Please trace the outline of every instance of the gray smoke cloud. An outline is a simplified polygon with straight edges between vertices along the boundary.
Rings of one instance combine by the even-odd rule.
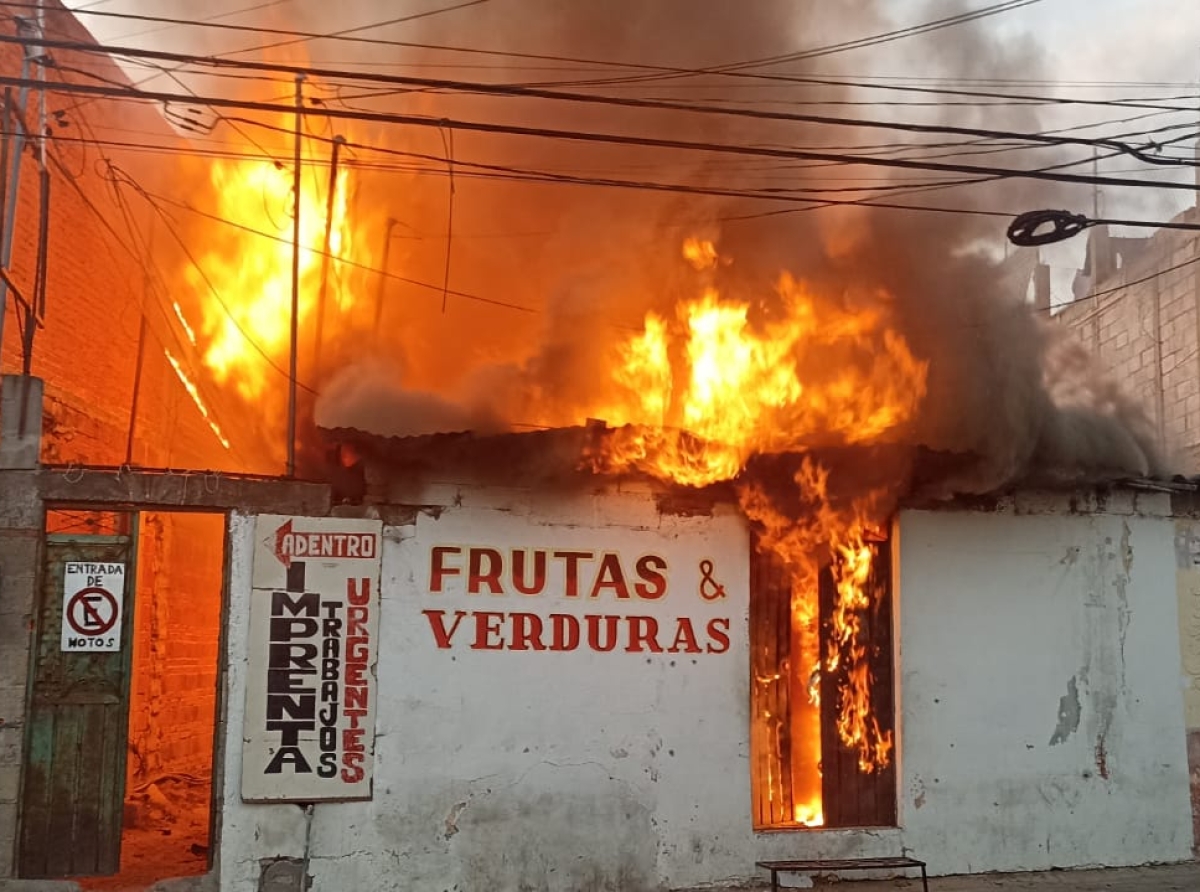
[[[763,158],[748,158],[384,125],[352,137],[409,156],[358,154],[356,213],[367,226],[371,262],[405,278],[378,285],[381,325],[332,345],[317,422],[390,435],[537,423],[569,425],[585,421],[572,413],[608,375],[612,343],[638,329],[647,310],[664,313],[696,289],[696,279],[679,259],[678,246],[686,235],[710,236],[733,262],[716,275],[723,292],[756,295],[756,311],[769,318],[777,276],[785,269],[840,300],[885,293],[894,325],[928,367],[928,391],[916,421],[892,435],[895,442],[968,457],[945,487],[958,492],[987,492],[1042,471],[1077,480],[1163,472],[1144,416],[1085,356],[1032,313],[997,258],[1007,220],[988,216],[910,212],[861,206],[808,208],[770,215],[782,206],[731,198],[522,181],[531,170],[573,177],[680,183],[730,191],[767,187],[797,190],[858,185],[851,177],[878,177],[882,201],[1015,211],[1070,203],[1073,194],[1052,184],[1009,178],[940,191],[929,186],[958,176]],[[496,1],[381,32],[414,43],[553,55],[554,61],[414,48],[313,46],[314,63],[351,56],[366,69],[508,83],[544,84],[581,92],[1035,132],[1042,129],[1036,105],[860,105],[864,99],[927,103],[935,97],[712,75],[686,78],[593,65],[595,59],[693,69],[763,59],[966,10],[965,3],[905,4],[902,23],[889,19],[895,5],[859,0],[832,5],[814,0],[758,0],[747,5],[712,0]],[[869,152],[877,157],[960,154],[965,162],[1014,167],[1047,165],[1071,156],[1063,151],[998,151],[994,144],[950,136],[920,138],[890,130],[789,123],[421,90],[366,97],[370,91],[331,86],[321,94],[330,104],[456,119],[750,145]],[[1038,71],[1038,49],[1030,42],[996,42],[986,20],[870,50],[750,69],[746,72],[854,78],[905,69],[964,81]],[[290,26],[320,32],[348,27],[307,5]],[[356,6],[364,20],[394,18],[392,3]]]

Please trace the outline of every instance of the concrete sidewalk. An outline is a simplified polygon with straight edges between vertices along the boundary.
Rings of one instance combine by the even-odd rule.
[[[1149,867],[1011,874],[991,874],[930,878],[929,883],[930,892],[1200,892],[1200,861],[1182,864]],[[818,879],[814,888],[841,892],[922,892],[920,878],[896,880],[831,881]],[[77,892],[80,887],[73,882],[59,881],[0,880],[0,892]],[[211,878],[192,877],[179,880],[167,880],[150,887],[150,892],[200,892],[211,888]],[[744,892],[748,888],[770,888],[765,880],[754,887],[729,887],[723,890],[710,887],[695,892]]]
[[[930,879],[930,892],[1200,892],[1200,861],[1182,864],[1151,867],[1015,874],[993,874]],[[920,890],[919,881],[903,881],[906,888]]]
[[[1067,870],[1033,873],[987,874],[929,878],[929,892],[1200,892],[1200,861],[1181,864],[1131,868],[1111,868],[1095,870]],[[921,880],[917,878],[894,880],[816,880],[815,889],[842,892],[922,892]],[[769,889],[769,883],[764,879],[763,885]]]

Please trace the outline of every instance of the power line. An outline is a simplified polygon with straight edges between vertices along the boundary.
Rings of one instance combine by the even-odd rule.
[[[852,50],[872,47],[908,37],[939,30],[1042,2],[1042,0],[1007,0],[992,6],[877,35],[792,53],[735,63],[696,69],[676,74],[652,74],[633,76],[622,79],[610,79],[605,83],[659,83],[681,77],[691,77],[699,75],[734,75],[741,74],[750,69],[791,62],[809,60]]]
[[[871,47],[916,35],[924,34],[985,18],[1038,3],[1043,0],[1008,0],[991,6],[872,36],[807,50],[728,65],[718,66],[716,70],[723,72],[738,71],[780,63],[818,58],[850,50]]]
[[[322,39],[344,37],[361,31],[381,28],[422,19],[484,4],[491,0],[466,0],[455,5],[407,15],[392,19],[322,35]],[[305,36],[298,36],[298,38],[266,44],[258,44],[238,50],[231,51],[222,55],[235,55],[247,52],[259,52],[304,43],[316,38]]]
[[[79,184],[74,176],[55,153],[47,153],[49,160],[55,165],[84,205],[121,248],[136,262],[141,263],[145,259],[139,257],[137,251],[130,247],[115,229],[107,215],[100,210]],[[168,321],[167,327],[182,355],[190,351],[183,350],[178,337]],[[168,349],[162,338],[153,328],[148,326],[155,339],[164,350]],[[241,449],[234,445],[233,450],[240,455]],[[195,365],[189,362],[193,374],[195,374]],[[166,310],[160,305],[159,308],[166,317]],[[196,383],[198,389],[202,386]]]
[[[284,3],[290,0],[266,0],[266,2],[257,3],[251,6],[216,14],[200,19],[194,20],[197,25],[261,10]],[[117,40],[123,40],[155,33],[159,33],[180,26],[174,23],[116,36],[110,39]],[[108,15],[120,15],[110,13]]]
[[[1190,184],[1157,182],[1153,184],[1134,179],[1073,174],[1051,173],[1043,171],[891,158],[866,157],[824,152],[618,134],[603,132],[515,126],[459,119],[437,119],[413,115],[344,111],[326,106],[319,111],[305,107],[301,113],[355,121],[453,129],[465,131],[620,146],[668,149],[718,154],[832,162],[915,170],[938,171],[993,176],[999,175],[1045,181],[1142,188],[1150,187],[1193,192],[1199,187]],[[57,83],[46,89],[69,93],[138,98],[168,103],[193,101],[196,97],[156,91],[122,90],[98,85]],[[211,106],[282,114],[290,110],[277,104],[213,97],[200,97],[199,101]],[[38,82],[26,79],[2,76],[0,86],[35,87]]]
[[[801,114],[739,108],[725,108],[659,100],[648,100],[463,81],[378,74],[358,74],[349,71],[231,60],[203,56],[47,39],[32,40],[21,36],[0,35],[0,43],[33,44],[47,48],[132,56],[216,67],[228,67],[331,80],[343,79],[477,94],[540,99],[641,109],[666,110],[747,118],[775,122],[800,123],[901,131],[1017,140],[1055,146],[1072,145],[1118,149],[1146,163],[1167,166],[1195,166],[1195,162],[1158,158],[1132,146],[1114,141],[986,129]]]
[[[141,21],[193,26],[219,30],[313,40],[320,39],[364,45],[408,49],[422,49],[442,52],[544,62],[556,62],[588,66],[594,70],[623,70],[685,75],[704,75],[705,69],[622,62],[549,54],[529,53],[354,36],[344,33],[333,34],[146,15],[76,10],[76,13]],[[726,78],[738,78],[742,83],[845,86],[874,89],[1011,99],[1067,104],[1122,105],[1122,100],[1095,100],[988,93],[839,80],[826,78],[735,72],[717,73]],[[983,84],[1006,83],[1037,86],[1055,82],[1040,80],[957,79],[950,82],[975,82]],[[0,7],[34,9],[32,3],[0,0]],[[1187,82],[1162,82],[1163,87],[1189,87],[1195,85]],[[1081,82],[1086,86],[1124,86],[1119,84]],[[948,81],[946,78],[909,78],[913,81]],[[1148,86],[1153,84],[1132,82],[1131,86]],[[395,67],[402,63],[387,61],[388,67]],[[889,80],[878,75],[877,80]]]

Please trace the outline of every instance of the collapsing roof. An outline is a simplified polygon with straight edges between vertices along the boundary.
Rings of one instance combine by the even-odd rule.
[[[701,493],[715,499],[734,495],[732,488],[741,478],[752,477],[768,483],[790,477],[806,455],[833,469],[833,476],[852,475],[862,486],[886,482],[897,489],[903,502],[912,503],[994,495],[1021,488],[1073,489],[1113,486],[1172,491],[1194,491],[1196,483],[1184,479],[1156,480],[1079,469],[1047,466],[1028,473],[1001,489],[983,492],[971,485],[977,457],[900,444],[819,447],[808,452],[752,456],[737,479],[697,489],[664,482],[647,468],[615,470],[605,461],[615,443],[642,435],[644,430],[636,426],[610,427],[597,420],[583,426],[498,433],[463,431],[391,438],[351,428],[321,429],[327,449],[325,467],[318,474],[331,482],[341,501],[360,502],[372,491],[371,501],[383,501],[391,479],[422,479],[510,486],[573,487],[593,483],[600,477],[615,480],[658,482],[665,491]]]

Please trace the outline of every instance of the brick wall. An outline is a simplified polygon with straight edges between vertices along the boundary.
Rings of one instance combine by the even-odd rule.
[[[142,514],[139,536],[139,566],[135,624],[134,676],[131,690],[129,779],[134,785],[168,774],[206,776],[211,768],[222,589],[222,563],[212,557],[221,553],[225,520],[222,515]]]
[[[184,169],[178,155],[110,143],[185,147],[152,104],[49,93],[48,102],[54,137],[48,141],[52,176],[46,321],[36,338],[31,371],[46,380],[47,433],[44,460],[112,465],[124,462],[134,397],[139,339],[145,317],[145,349],[137,403],[133,460],[144,465],[273,472],[246,442],[227,450],[219,443],[167,361],[164,350],[171,350],[200,389],[202,398],[235,441],[237,411],[208,380],[171,303],[177,300],[195,324],[199,297],[173,290],[188,262],[177,245],[178,224],[168,222],[130,185],[113,185],[109,162],[152,192],[179,194],[176,182]],[[20,176],[11,275],[23,293],[31,293],[36,259],[38,210],[37,169],[33,152],[25,151]],[[124,75],[111,60],[96,54],[55,50],[49,79],[93,84],[124,80]],[[18,327],[10,298],[0,359],[7,374],[21,370],[21,355]],[[72,17],[63,12],[47,17],[49,37],[80,41],[91,39]],[[0,45],[0,70],[14,75],[20,72],[21,47]],[[36,102],[31,102],[24,119],[34,127]],[[15,26],[0,16],[0,29],[12,34]]]
[[[155,107],[141,103],[49,94],[48,103],[53,124],[47,309],[44,328],[36,333],[31,372],[46,381],[44,462],[116,465],[128,461],[149,467],[279,472],[257,455],[253,443],[239,442],[236,411],[204,376],[197,354],[175,316],[172,300],[194,315],[198,297],[172,290],[186,262],[162,218],[128,185],[115,190],[106,164],[115,163],[149,189],[170,192],[180,167],[172,155],[104,145],[108,141],[180,144]],[[135,678],[132,688],[130,769],[140,780],[164,773],[207,774],[211,759],[222,575],[222,517],[167,514],[144,516],[135,605]],[[10,875],[24,733],[24,704],[41,516],[22,527],[9,516],[21,503],[6,504],[6,491],[0,489],[0,715],[0,878]],[[32,294],[38,227],[37,164],[28,150],[22,158],[10,275],[23,293]],[[99,55],[55,50],[51,79],[93,84],[126,80],[114,63]],[[178,358],[235,446],[229,450],[218,441],[166,358],[166,349]],[[0,347],[0,372],[18,374],[23,365],[14,302],[10,295]],[[90,35],[60,7],[47,16],[47,34],[54,38],[88,42]],[[20,74],[21,47],[0,44],[0,72]],[[0,10],[0,32],[15,33],[12,17]],[[32,567],[25,586],[13,567]],[[36,123],[36,102],[31,103],[24,120]],[[144,349],[139,376],[139,339]]]
[[[1200,256],[1200,237],[1188,232],[1163,230],[1154,235],[1123,269],[1093,286],[1094,297],[1083,297],[1056,315],[1057,322],[1070,328],[1143,406],[1157,428],[1160,440],[1177,470],[1191,474],[1200,473],[1200,263],[1193,263],[1165,273],[1160,272]],[[1194,209],[1183,216],[1191,222],[1200,221],[1200,215]]]

